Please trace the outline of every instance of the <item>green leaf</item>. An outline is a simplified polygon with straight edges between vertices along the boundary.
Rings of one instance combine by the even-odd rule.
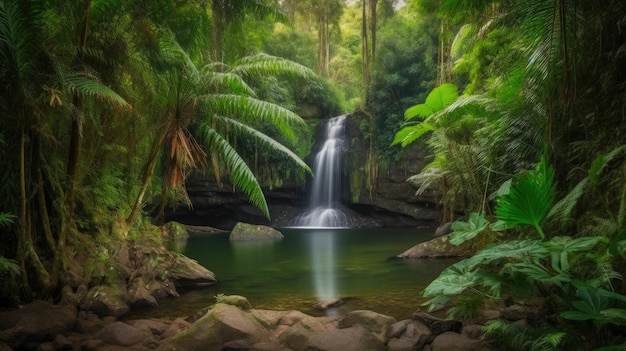
[[[270,215],[268,206],[260,185],[250,168],[231,145],[218,133],[207,124],[201,123],[199,126],[199,133],[202,140],[208,150],[217,150],[223,162],[225,163],[230,175],[233,184],[242,191],[249,197],[251,203],[261,210],[264,215],[269,219]]]
[[[545,237],[540,225],[553,203],[555,195],[554,174],[553,168],[548,165],[545,157],[542,158],[536,169],[528,172],[517,180],[512,186],[509,193],[501,196],[497,199],[496,212],[497,218],[512,226],[517,225],[530,225],[534,226],[541,240]]]
[[[441,111],[446,107],[454,102],[458,97],[458,89],[455,84],[445,83],[434,89],[430,92],[423,104],[418,104],[411,107],[405,111],[405,119],[408,120],[418,117],[426,118],[435,113]]]
[[[483,212],[479,213],[473,212],[469,214],[467,222],[458,221],[453,222],[451,228],[454,231],[449,235],[450,239],[450,243],[454,245],[459,245],[468,240],[472,239],[484,230],[489,226],[489,221],[485,219],[485,213]]]
[[[80,75],[65,77],[65,84],[71,91],[85,98],[91,98],[107,102],[122,108],[130,108],[130,105],[118,94],[114,90],[92,78]]]
[[[430,131],[434,131],[436,127],[431,124],[425,122],[421,122],[420,124],[403,127],[400,131],[399,130],[396,134],[392,143],[394,145],[401,143],[402,147],[405,147],[411,144],[415,141],[420,138],[426,133]]]
[[[292,124],[296,124],[305,125],[304,121],[296,114],[289,110],[278,105],[246,96],[229,94],[213,94],[200,97],[200,101],[205,104],[208,112],[250,123],[255,122],[266,122],[271,124],[278,128],[282,134],[295,141],[296,137],[291,127]]]

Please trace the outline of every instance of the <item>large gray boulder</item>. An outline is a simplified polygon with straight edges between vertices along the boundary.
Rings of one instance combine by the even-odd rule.
[[[128,304],[129,299],[125,284],[118,282],[110,285],[98,285],[91,288],[80,304],[81,310],[92,312],[101,317],[109,316],[118,317],[122,316],[131,310]]]
[[[140,342],[150,335],[139,329],[126,323],[117,321],[119,322],[114,322],[107,325],[96,334],[96,338],[101,340],[105,343],[110,345],[125,346],[131,346]]]
[[[490,351],[493,349],[488,344],[474,340],[460,334],[453,332],[446,332],[437,336],[433,341],[431,345],[431,350],[434,351]]]
[[[187,328],[172,338],[169,342],[162,344],[160,349],[169,350],[173,347],[179,350],[194,351],[233,349],[251,349],[253,345],[259,341],[267,339],[270,332],[249,313],[240,309],[236,306],[222,303],[217,303],[212,308],[207,311],[205,315],[196,321]]]
[[[201,287],[215,284],[217,280],[214,273],[201,265],[196,261],[189,258],[183,255],[177,255],[171,267],[169,267],[169,278],[175,281],[176,286],[189,287]]]
[[[265,240],[274,240],[281,239],[284,237],[282,233],[275,229],[266,226],[260,225],[255,225],[239,222],[235,226],[231,232],[228,240],[235,241],[242,241]]]
[[[367,310],[355,310],[347,313],[338,323],[338,328],[348,328],[357,325],[361,325],[376,336],[381,342],[386,342],[389,337],[391,326],[397,322],[395,318]]]
[[[31,344],[37,345],[42,342],[53,340],[59,334],[68,334],[73,328],[77,319],[77,312],[75,308],[71,306],[57,306],[41,300],[37,300],[19,309],[6,312],[0,314],[0,344],[5,343],[14,348],[24,347]]]
[[[308,317],[302,319],[285,330],[280,334],[279,339],[282,344],[288,348],[296,351],[305,350],[334,351],[356,351],[369,350],[374,351],[387,349],[385,345],[364,326],[357,324],[347,328],[339,329],[333,324],[321,318]]]

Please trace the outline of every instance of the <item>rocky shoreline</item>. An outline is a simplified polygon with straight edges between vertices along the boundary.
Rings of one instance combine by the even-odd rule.
[[[487,351],[496,350],[485,337],[483,327],[488,320],[501,319],[516,323],[526,323],[530,309],[519,306],[511,306],[501,310],[483,310],[477,321],[444,320],[419,311],[415,312],[411,319],[400,320],[371,311],[362,310],[352,311],[340,316],[314,317],[298,311],[281,311],[254,309],[245,297],[233,295],[229,296],[217,296],[215,304],[190,316],[182,316],[171,321],[152,319],[121,320],[112,316],[101,317],[90,311],[80,310],[73,306],[54,305],[44,301],[36,301],[18,309],[0,314],[0,351],[23,350],[53,351],[60,350],[86,351],[147,350],[171,351],[178,350],[257,350],[261,351],[312,350],[345,351],[382,350],[395,351],[406,350],[429,351]]]

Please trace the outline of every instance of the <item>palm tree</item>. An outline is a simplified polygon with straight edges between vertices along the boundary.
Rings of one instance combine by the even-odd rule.
[[[267,55],[260,54],[244,58],[232,67],[222,63],[210,63],[199,69],[181,47],[170,30],[160,29],[159,58],[166,68],[156,74],[154,85],[164,99],[160,109],[163,117],[159,131],[154,139],[152,150],[144,169],[143,181],[134,205],[126,220],[129,224],[136,220],[151,178],[156,168],[159,154],[164,154],[163,164],[164,172],[161,197],[158,213],[161,218],[166,203],[168,191],[175,190],[184,200],[189,201],[183,185],[191,170],[206,166],[209,157],[218,182],[221,178],[221,168],[225,167],[234,185],[245,193],[256,206],[269,218],[269,212],[261,188],[252,171],[229,141],[229,137],[238,135],[253,139],[270,150],[282,153],[303,169],[310,171],[307,165],[289,149],[256,129],[261,123],[268,123],[293,140],[295,136],[291,125],[304,123],[296,114],[275,104],[260,100],[246,80],[268,75],[295,75],[314,80],[315,74],[305,67],[290,61]]]

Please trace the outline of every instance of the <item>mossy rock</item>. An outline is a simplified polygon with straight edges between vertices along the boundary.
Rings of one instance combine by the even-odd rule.
[[[243,241],[266,240],[274,240],[281,239],[284,237],[282,233],[275,229],[266,226],[260,225],[254,225],[240,222],[236,224],[236,225],[231,232],[229,239],[231,241]]]
[[[172,221],[167,223],[162,227],[163,235],[166,240],[170,240],[174,241],[179,240],[184,240],[188,238],[189,234],[185,226],[178,222]]]

